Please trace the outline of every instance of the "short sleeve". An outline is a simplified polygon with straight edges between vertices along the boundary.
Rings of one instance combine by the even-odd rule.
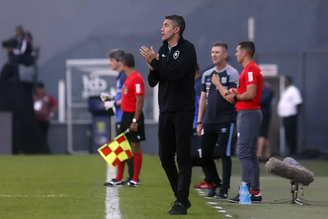
[[[295,87],[293,90],[292,100],[294,104],[294,105],[298,105],[302,103],[303,102],[300,91]]]
[[[260,71],[260,69],[253,67],[249,67],[251,68],[247,69],[246,74],[245,81],[246,79],[246,86],[250,85],[251,84],[257,84],[259,75],[261,74]]]
[[[57,104],[57,103],[55,99],[51,96],[49,96],[49,101],[50,103],[53,107],[58,105]]]
[[[134,88],[135,95],[143,95],[144,93],[144,82],[142,78],[141,77],[140,75],[138,78],[137,76],[134,80],[133,86]]]
[[[228,87],[229,89],[232,88],[236,88],[238,83],[239,77],[238,71],[234,69],[232,69],[231,71],[230,69],[230,74]]]

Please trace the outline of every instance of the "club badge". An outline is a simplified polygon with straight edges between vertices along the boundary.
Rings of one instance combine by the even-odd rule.
[[[177,59],[179,56],[180,52],[178,50],[174,52],[173,57],[175,59]]]

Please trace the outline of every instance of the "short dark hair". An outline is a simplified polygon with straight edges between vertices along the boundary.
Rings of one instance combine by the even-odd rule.
[[[223,48],[227,51],[228,51],[228,47],[227,43],[222,42],[218,41],[220,42],[216,42],[212,44],[212,47],[222,47]]]
[[[43,82],[37,82],[36,87],[39,88],[44,88],[45,86]]]
[[[292,76],[288,75],[285,76],[285,80],[287,80],[291,85],[293,83],[293,79]]]
[[[125,51],[121,49],[114,49],[110,51],[108,55],[108,56],[110,59],[114,59],[118,61],[122,61],[124,54],[125,56]]]
[[[134,56],[130,53],[126,53],[123,57],[122,62],[128,67],[135,67],[135,63]]]
[[[242,50],[243,49],[246,50],[250,57],[253,57],[255,53],[255,46],[254,42],[250,41],[243,41],[238,44]]]
[[[174,29],[175,27],[179,27],[180,29],[180,33],[179,31],[180,36],[182,36],[184,32],[186,26],[184,18],[181,16],[174,14],[175,15],[171,15],[165,16],[165,19],[172,20],[173,25]]]

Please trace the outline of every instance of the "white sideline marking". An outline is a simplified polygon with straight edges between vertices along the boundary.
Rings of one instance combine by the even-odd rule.
[[[106,192],[106,198],[105,202],[106,208],[106,219],[121,219],[121,215],[119,207],[119,203],[118,190],[116,187],[107,187]],[[108,165],[110,164],[107,164],[107,182],[111,180],[113,178],[115,178],[116,173],[116,169]]]
[[[64,196],[63,194],[57,195],[8,195],[0,194],[0,197],[10,197],[8,198],[15,197],[64,197]]]

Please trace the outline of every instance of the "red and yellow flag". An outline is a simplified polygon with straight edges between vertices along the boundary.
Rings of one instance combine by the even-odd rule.
[[[122,133],[115,138],[111,141],[104,145],[99,148],[98,151],[102,157],[106,160],[107,163],[114,167],[119,164],[119,163],[128,159],[132,157],[132,151],[129,143],[124,133]]]

